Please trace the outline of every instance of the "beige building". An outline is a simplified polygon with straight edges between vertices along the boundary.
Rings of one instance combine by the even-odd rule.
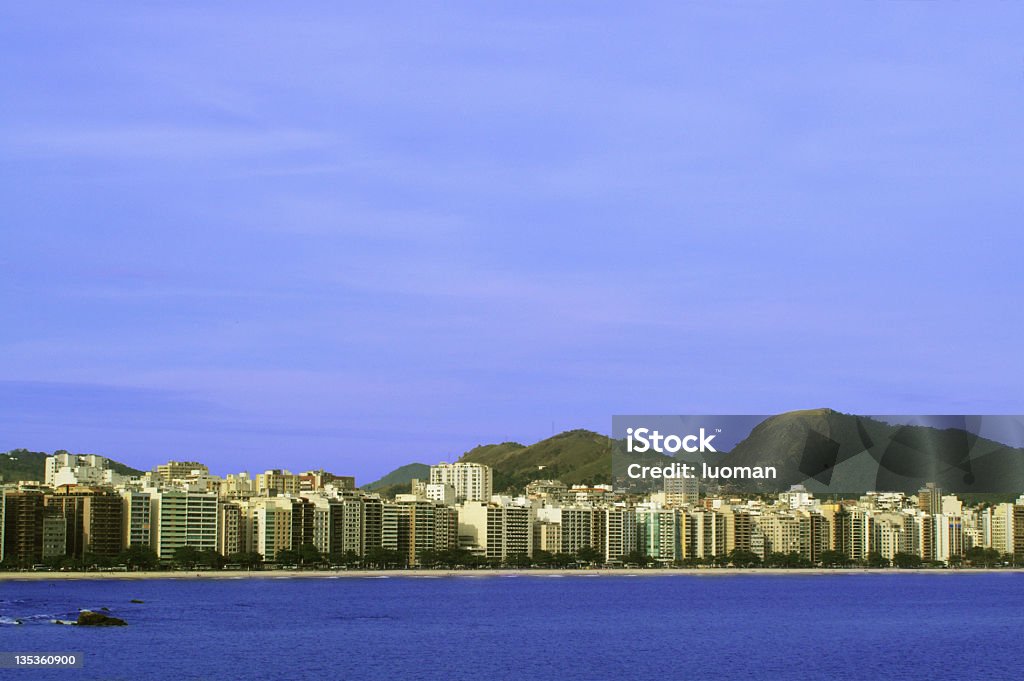
[[[198,462],[181,462],[171,460],[164,464],[158,465],[154,470],[154,477],[164,483],[169,483],[175,480],[180,480],[185,478],[194,472],[202,474],[209,474],[209,470],[206,465]]]
[[[241,552],[243,546],[242,525],[242,510],[239,503],[227,501],[219,501],[217,507],[218,518],[217,527],[217,552],[226,557]]]
[[[251,540],[251,550],[260,554],[265,561],[274,561],[279,551],[295,548],[292,544],[292,522],[293,500],[285,497],[275,497],[271,498],[257,498],[249,501],[245,508],[246,512],[242,527],[247,527]]]
[[[990,509],[990,537],[991,547],[1001,554],[1013,555],[1015,551],[1014,516],[1015,505],[1007,503],[1001,503]]]
[[[275,469],[256,475],[256,490],[258,496],[298,495],[301,489],[301,483],[300,476],[293,474],[286,470]]]
[[[228,474],[224,479],[220,486],[220,497],[233,500],[243,500],[256,496],[256,481],[246,471],[238,474]]]
[[[695,478],[688,478],[681,477],[677,478],[664,478],[664,484],[665,504],[669,506],[680,507],[692,505],[696,505],[699,500],[699,481]]]
[[[491,504],[480,502],[467,502],[458,507],[458,532],[460,545],[489,558],[505,560],[514,555],[532,555],[534,546],[534,519],[533,510],[528,506]]]
[[[613,563],[621,561],[622,557],[637,550],[637,520],[635,508],[614,507],[602,510],[605,516],[604,529],[605,534],[604,547],[604,559],[606,563]]]

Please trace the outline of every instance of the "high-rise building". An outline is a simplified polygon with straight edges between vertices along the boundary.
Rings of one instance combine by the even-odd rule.
[[[82,558],[87,554],[102,556],[116,556],[124,547],[123,525],[124,517],[124,506],[122,496],[110,489],[79,486],[60,486],[55,493],[45,497],[45,503],[48,508],[64,517],[66,524],[66,555],[76,558]]]
[[[685,523],[686,532],[682,539],[685,549],[682,553],[685,557],[694,558],[708,558],[726,555],[727,536],[726,532],[727,520],[726,515],[707,508],[693,508],[679,513],[682,519],[681,524]]]
[[[533,554],[534,543],[533,539],[534,521],[532,509],[527,506],[478,502],[467,502],[458,507],[458,530],[460,545],[492,559],[505,560],[512,556],[524,555],[529,556]]]
[[[831,549],[831,526],[827,518],[821,513],[815,510],[807,510],[801,509],[796,512],[799,524],[799,552],[802,558],[813,563],[819,562],[822,553]]]
[[[347,493],[341,498],[325,498],[319,497],[313,500],[317,507],[315,536],[317,537],[317,548],[322,554],[340,556],[350,552],[363,555],[363,504],[357,495]]]
[[[768,513],[759,517],[757,522],[764,535],[764,549],[767,554],[781,554],[800,553],[801,543],[800,521],[798,517],[789,511],[785,513]]]
[[[637,550],[637,521],[636,512],[633,508],[617,507],[603,509],[605,538],[604,545],[604,562],[609,563],[620,563],[623,557]]]
[[[684,557],[684,543],[680,531],[679,514],[676,509],[647,506],[636,507],[638,550],[657,563],[669,563],[680,560]]]
[[[877,514],[872,517],[873,528],[872,533],[872,552],[877,553],[889,561],[893,561],[897,553],[909,554],[914,552],[912,524],[912,517],[902,513],[885,512]]]
[[[871,549],[871,521],[870,514],[866,509],[844,503],[839,505],[838,509],[832,517],[832,532],[833,538],[832,545],[835,551],[841,552],[852,560],[859,561],[866,559]]]
[[[756,524],[755,517],[750,511],[738,510],[730,510],[732,522],[732,534],[731,532],[732,544],[727,550],[747,551],[755,553],[752,540]],[[762,551],[763,549],[763,533],[762,536]]]
[[[1013,549],[1012,554],[1016,562],[1019,564],[1024,561],[1024,505],[1016,504],[1013,508],[1012,533],[1013,537]]]
[[[989,509],[990,537],[990,546],[1002,555],[1015,555],[1015,550],[1014,520],[1015,508],[1014,504],[1006,503],[1001,503]]]
[[[433,509],[434,517],[434,549],[440,552],[458,548],[459,542],[458,512],[456,508],[449,505],[435,504]]]
[[[425,550],[439,552],[458,547],[458,514],[454,508],[426,500],[414,500],[398,503],[404,510],[400,523],[400,530],[407,535],[398,542],[399,550],[403,551],[403,558],[408,566],[419,566]]]
[[[358,552],[362,557],[383,546],[383,509],[384,503],[378,495],[367,495],[359,498],[360,505],[362,534],[361,541],[361,548]]]
[[[380,547],[385,550],[398,552],[403,555],[408,555],[408,508],[397,503],[383,502],[381,510],[381,520]]]
[[[489,501],[493,493],[493,473],[490,467],[482,464],[466,462],[442,463],[430,467],[430,484],[447,484],[454,488],[455,492],[456,502],[469,501]]]
[[[67,524],[63,516],[52,512],[46,512],[43,517],[42,544],[42,559],[67,556]]]
[[[561,532],[561,523],[548,520],[538,520],[534,524],[534,555],[541,551],[549,553],[557,553],[561,552],[562,543]],[[634,519],[634,538],[635,536],[635,517]]]
[[[936,560],[935,545],[935,524],[931,515],[924,512],[919,511],[911,517],[910,530],[912,534],[911,541],[914,549],[912,553],[927,561]]]
[[[24,566],[33,564],[42,559],[43,542],[44,495],[40,492],[15,491],[7,490],[4,499],[4,558],[6,562]]]
[[[319,553],[324,556],[339,552],[342,542],[341,532],[336,532],[336,528],[340,529],[343,523],[344,507],[344,502],[339,499],[329,498],[316,493],[308,493],[303,496],[307,503],[311,505],[312,511],[312,543]]]
[[[123,501],[122,507],[124,515],[122,523],[124,546],[140,546],[151,547],[153,535],[152,530],[152,495],[149,491],[125,490],[121,493]]]
[[[218,534],[217,529],[218,514],[217,495],[213,493],[192,492],[168,489],[152,492],[151,525],[151,537],[152,545],[158,556],[163,559],[173,558],[175,551],[182,546],[190,546],[198,551],[216,550]]]
[[[317,509],[315,504],[306,498],[292,499],[292,532],[291,547],[296,550],[304,546],[309,545],[316,547],[317,541],[315,534],[316,529],[325,530],[322,524],[318,529],[316,521]]]
[[[272,498],[259,498],[251,501],[250,525],[252,536],[252,550],[260,554],[266,562],[276,561],[279,551],[299,548],[292,545],[293,529],[292,515],[293,507],[292,499],[287,497],[274,497]]]
[[[932,515],[936,515],[942,512],[942,490],[934,483],[927,483],[926,486],[918,491],[918,510]]]
[[[948,563],[951,559],[964,556],[964,536],[962,518],[958,515],[949,515],[942,513],[932,516],[935,529],[934,534],[934,559],[940,561]]]
[[[680,507],[697,504],[699,500],[699,482],[697,478],[678,477],[674,478],[665,478],[664,482],[665,504],[669,506]]]
[[[228,501],[219,501],[217,507],[218,511],[217,534],[217,542],[216,551],[225,557],[238,553],[243,550],[242,519],[242,512],[240,503]]]
[[[561,524],[562,546],[561,552],[575,554],[585,548],[592,548],[597,549],[602,542],[603,536],[599,538],[598,525],[595,521],[595,515],[600,511],[590,506],[567,506],[560,509],[559,517]],[[600,512],[603,520],[603,511]]]

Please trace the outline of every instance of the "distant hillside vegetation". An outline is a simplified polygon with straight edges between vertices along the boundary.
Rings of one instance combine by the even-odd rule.
[[[529,482],[539,479],[557,479],[567,484],[607,484],[611,482],[611,438],[586,430],[570,430],[528,446],[513,442],[479,446],[465,453],[458,461],[479,463],[491,466],[494,470],[494,488],[496,492],[509,491],[520,491]]]
[[[0,455],[0,482],[14,482],[28,480],[43,481],[45,473],[45,458],[51,455],[45,452],[36,452],[23,449],[15,449]],[[115,461],[111,460],[110,465],[111,469],[122,475],[137,476],[143,472]]]
[[[944,489],[957,489],[963,492],[1001,493],[1024,489],[1024,450],[974,435],[962,428],[939,428],[917,425],[897,425],[866,417],[842,413],[828,408],[783,413],[766,419],[729,453],[726,460],[729,465],[753,466],[768,463],[779,469],[775,487],[801,483],[814,490],[816,482],[828,485],[857,456],[863,463],[852,470],[865,470],[870,479],[848,483],[851,489],[863,488],[914,493],[927,482],[934,482]]]
[[[24,449],[16,449],[0,455],[0,482],[13,482],[25,480],[43,480],[44,474],[45,459],[49,454],[42,452],[35,452]]]
[[[408,487],[412,479],[429,480],[430,465],[419,463],[411,463],[400,467],[396,469],[379,479],[363,486],[363,489],[370,491],[376,491],[384,493],[387,488],[398,486],[403,486]]]

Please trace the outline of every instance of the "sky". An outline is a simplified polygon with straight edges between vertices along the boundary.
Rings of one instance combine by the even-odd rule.
[[[322,468],[367,482],[406,462],[450,460],[477,444],[514,440],[528,444],[573,427],[609,433],[613,414],[760,414],[819,407],[874,414],[1023,414],[1024,227],[1024,7],[1018,4],[868,3],[407,3],[4,3],[0,15],[0,447],[100,453],[143,469],[169,459],[204,461],[216,472]]]

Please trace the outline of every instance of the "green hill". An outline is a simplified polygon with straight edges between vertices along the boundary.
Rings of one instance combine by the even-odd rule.
[[[36,452],[23,449],[15,449],[0,455],[0,482],[14,482],[26,480],[43,481],[45,474],[45,458],[51,454],[43,452]],[[111,460],[110,465],[111,469],[122,475],[137,476],[143,472],[115,461]],[[64,453],[63,449],[54,453]]]
[[[363,486],[363,489],[370,491],[378,491],[383,492],[387,488],[404,485],[407,486],[411,480],[416,479],[425,480],[429,479],[429,465],[420,463],[410,463],[396,469],[379,479]]]
[[[573,430],[562,433],[528,446],[512,442],[479,446],[465,453],[459,460],[490,465],[494,470],[494,491],[520,491],[530,481],[540,479],[556,479],[568,484],[606,484],[611,482],[611,441],[608,437],[586,430]]]
[[[35,480],[42,481],[44,477],[45,458],[49,455],[43,452],[35,452],[23,449],[16,449],[0,455],[0,482],[13,482],[25,480]]]
[[[935,482],[945,489],[982,493],[1011,492],[1024,487],[1024,450],[971,434],[965,426],[939,428],[921,425],[896,425],[879,420],[825,409],[782,413],[764,420],[724,458],[729,465],[775,465],[780,476],[772,486],[778,488],[800,483],[813,490],[847,491],[857,489],[869,489],[914,492],[928,482]]]
[[[519,493],[531,481],[541,479],[556,479],[568,484],[609,484],[612,480],[612,440],[604,435],[585,430],[571,430],[528,446],[515,442],[481,445],[473,448],[460,457],[459,461],[485,464],[493,469],[494,491]],[[408,491],[411,478],[429,479],[429,467],[422,464],[411,464],[397,469],[379,480],[363,487],[386,496]],[[652,463],[669,461],[668,457],[653,454],[641,459]]]

